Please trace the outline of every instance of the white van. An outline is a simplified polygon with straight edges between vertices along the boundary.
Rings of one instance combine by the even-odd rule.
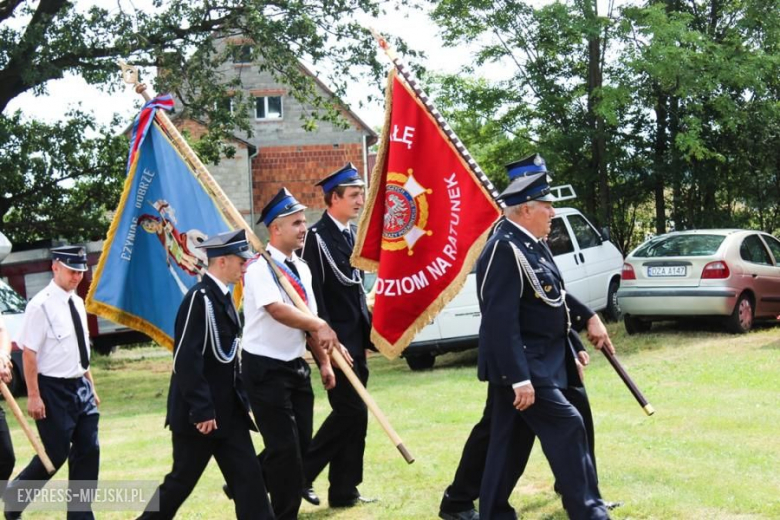
[[[623,257],[619,250],[575,208],[556,208],[548,243],[562,272],[568,291],[595,311],[601,311],[607,320],[616,321],[619,317],[616,294],[619,286]],[[434,365],[436,356],[443,353],[465,350],[476,347],[481,317],[476,290],[476,276],[473,271],[468,277],[463,289],[437,316],[431,323],[418,333],[414,340],[405,350],[402,355],[412,370],[428,369]],[[558,197],[564,200],[574,197]]]
[[[13,395],[18,395],[24,391],[25,387],[21,356],[21,351],[14,341],[21,326],[27,301],[0,278],[0,312],[12,343],[12,351],[11,355],[13,367],[13,377],[8,386]],[[12,244],[2,232],[0,232],[0,263],[11,253]]]

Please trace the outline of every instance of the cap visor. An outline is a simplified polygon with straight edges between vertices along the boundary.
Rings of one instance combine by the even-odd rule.
[[[235,255],[248,260],[253,258],[255,256],[254,255],[251,251],[247,250],[246,251],[242,251],[240,252],[234,253]]]
[[[84,264],[79,266],[75,265],[70,265],[64,262],[59,261],[60,265],[74,271],[80,272],[84,272],[88,270],[88,267]]]

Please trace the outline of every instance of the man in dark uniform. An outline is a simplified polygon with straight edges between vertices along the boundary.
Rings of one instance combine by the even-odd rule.
[[[92,519],[91,501],[80,498],[92,496],[96,488],[99,471],[100,449],[98,440],[99,400],[90,369],[90,355],[86,312],[83,301],[75,292],[88,268],[86,250],[79,246],[63,246],[52,250],[52,264],[53,278],[49,284],[31,299],[27,306],[17,341],[24,348],[23,359],[28,396],[27,412],[35,421],[44,448],[57,471],[68,460],[69,489],[74,499],[68,502],[68,519]],[[7,488],[4,496],[5,518],[19,518],[34,490],[42,488],[51,476],[36,455]]]
[[[477,263],[477,288],[482,318],[479,341],[479,379],[488,381],[491,421],[490,440],[480,492],[480,517],[494,519],[517,518],[508,500],[518,478],[517,464],[528,444],[524,437],[524,423],[539,438],[562,495],[563,505],[571,519],[595,519],[608,518],[606,506],[600,496],[583,416],[565,397],[563,391],[577,378],[576,357],[570,338],[572,327],[585,320],[592,340],[598,348],[613,349],[603,325],[584,305],[565,291],[562,277],[549,250],[542,240],[549,232],[554,213],[547,172],[521,175],[498,197],[506,203],[506,220],[500,224],[486,245]]]
[[[181,505],[193,490],[211,458],[215,458],[234,496],[236,517],[240,519],[273,519],[260,465],[256,457],[249,431],[255,428],[250,418],[248,401],[242,386],[239,358],[241,322],[232,300],[229,285],[238,283],[243,275],[246,261],[252,257],[244,230],[218,234],[197,247],[205,249],[208,257],[208,270],[201,281],[192,287],[183,299],[176,318],[173,369],[168,397],[166,424],[172,430],[173,468],[157,491],[159,509],[154,498],[140,519],[172,519]]]
[[[476,520],[480,517],[475,508],[474,501],[478,498],[481,485],[490,436],[492,401],[489,394],[481,419],[473,428],[464,446],[461,458],[453,481],[444,493],[440,506],[439,517],[445,520]],[[569,339],[577,355],[576,360],[577,374],[569,374],[569,387],[560,390],[566,398],[577,410],[583,419],[589,444],[589,452],[596,472],[596,465],[593,419],[587,394],[582,384],[584,379],[583,368],[589,363],[589,356],[577,333],[571,333]],[[548,174],[544,160],[538,153],[506,165],[510,182],[518,178],[541,173]],[[523,474],[536,437],[531,429],[524,422],[518,425],[518,451],[520,455],[515,462],[514,471],[517,479]],[[584,328],[586,323],[590,325],[588,337],[595,345],[605,337],[606,332],[597,315],[583,306],[584,314],[575,316],[571,327],[578,332]],[[605,502],[606,508],[611,509],[619,506],[621,502]],[[506,218],[502,217],[492,231],[505,224]]]
[[[10,433],[4,411],[0,407],[0,483],[0,495],[4,492],[6,484],[12,473],[15,463],[15,457]],[[7,384],[11,383],[13,375],[11,357],[11,340],[7,329],[1,315],[0,316],[0,380]]]
[[[327,209],[320,220],[309,229],[302,254],[312,273],[312,284],[319,316],[331,326],[353,359],[353,370],[365,387],[369,376],[365,350],[372,347],[370,340],[370,318],[362,283],[362,273],[350,264],[356,228],[349,221],[357,217],[364,203],[364,183],[353,164],[349,163],[316,184],[323,189]],[[328,499],[331,507],[348,507],[374,500],[361,496],[357,488],[363,477],[363,464],[367,426],[367,407],[341,370],[335,370],[336,386],[327,393],[332,410],[313,439],[304,463],[306,482],[303,498],[317,506],[320,501],[311,486],[327,464],[329,484]]]

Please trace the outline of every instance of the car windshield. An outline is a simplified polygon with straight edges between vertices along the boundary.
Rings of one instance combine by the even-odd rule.
[[[0,281],[0,312],[3,314],[20,313],[24,312],[26,305],[26,301],[15,291],[1,280]]]
[[[715,235],[694,234],[690,235],[671,235],[663,236],[652,239],[647,243],[640,247],[633,255],[635,257],[656,257],[691,256],[706,256],[713,255],[718,249],[725,238],[725,235]]]

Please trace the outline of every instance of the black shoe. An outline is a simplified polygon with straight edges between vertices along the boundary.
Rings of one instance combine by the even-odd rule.
[[[309,487],[302,491],[302,498],[311,504],[316,506],[320,505],[320,498],[316,494],[313,488]]]
[[[608,501],[604,501],[604,504],[607,510],[613,510],[623,505],[623,502],[617,501],[612,502]]]
[[[474,508],[469,510],[463,511],[455,513],[446,512],[441,510],[439,512],[439,518],[446,520],[479,520],[479,514]]]
[[[223,491],[229,500],[233,500],[233,496],[231,491],[228,485],[226,484],[225,483],[222,487]]]
[[[361,495],[344,499],[335,499],[329,498],[329,503],[330,507],[335,508],[343,508],[352,507],[361,504],[373,503],[379,500],[376,498],[368,498]]]
[[[7,520],[15,520],[23,518],[21,512],[4,511],[4,518]]]

